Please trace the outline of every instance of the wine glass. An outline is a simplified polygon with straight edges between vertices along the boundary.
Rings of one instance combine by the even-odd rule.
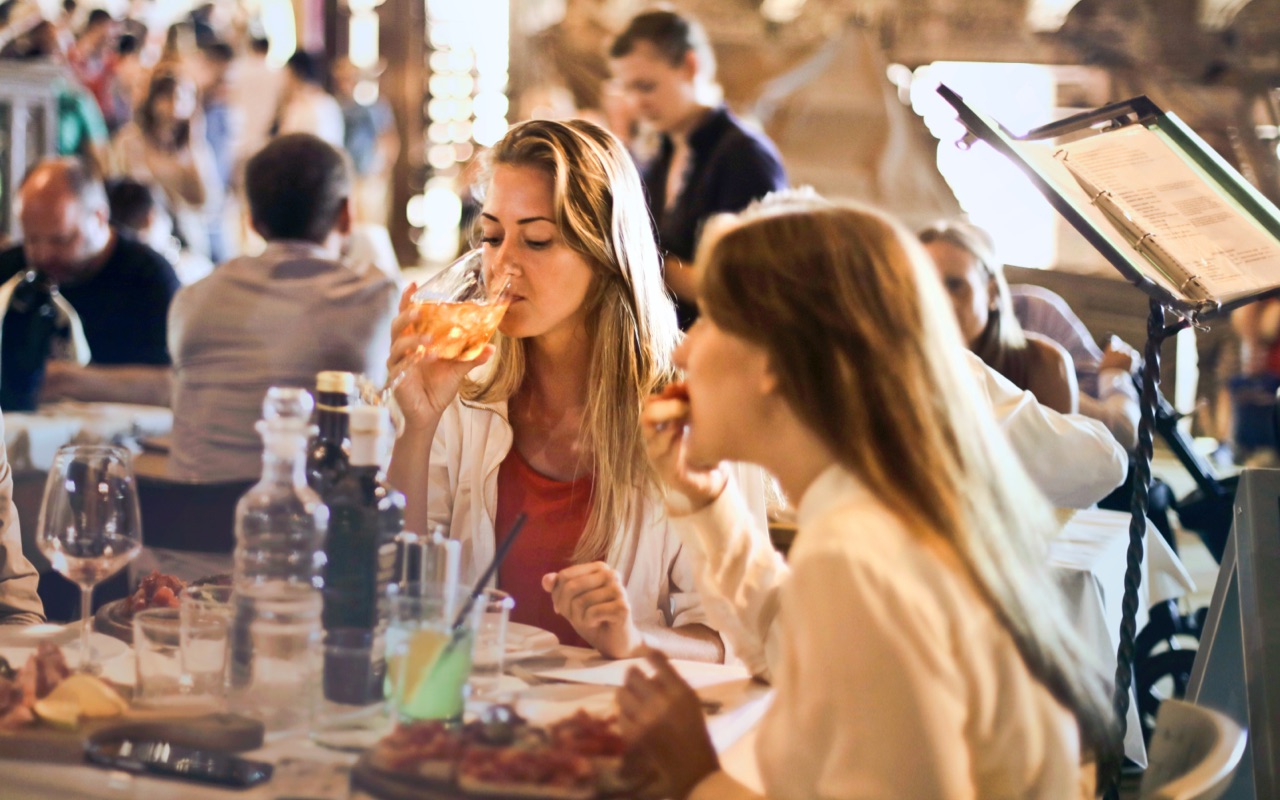
[[[103,445],[65,445],[58,450],[47,478],[36,537],[37,546],[56,570],[81,588],[81,626],[79,671],[95,674],[100,668],[94,660],[89,643],[92,591],[96,584],[119,571],[140,552],[142,544],[141,518],[130,453],[123,448]]]
[[[409,333],[430,338],[429,343],[418,347],[389,379],[381,391],[365,385],[361,390],[362,400],[373,405],[385,405],[408,371],[430,353],[434,358],[446,360],[470,360],[477,357],[497,329],[510,303],[508,291],[509,279],[505,271],[497,272],[487,261],[482,249],[476,248],[464,254],[416,289],[410,299],[411,307],[419,309],[418,320]]]

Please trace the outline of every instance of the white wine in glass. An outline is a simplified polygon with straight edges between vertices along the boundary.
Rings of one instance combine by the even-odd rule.
[[[89,640],[92,592],[95,585],[119,571],[140,552],[142,544],[141,518],[130,452],[122,448],[102,445],[66,445],[58,450],[48,476],[37,529],[36,544],[55,570],[77,584],[81,591],[81,626],[79,671],[94,673],[101,669],[92,656]]]
[[[488,262],[481,248],[466,253],[417,288],[410,299],[411,306],[419,311],[418,322],[406,333],[428,338],[430,343],[418,348],[389,379],[385,387],[377,393],[363,392],[365,403],[384,406],[409,369],[428,355],[441,360],[471,360],[478,356],[498,328],[510,304],[508,291],[509,275]]]

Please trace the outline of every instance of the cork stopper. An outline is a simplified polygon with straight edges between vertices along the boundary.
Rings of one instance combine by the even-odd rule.
[[[355,393],[356,387],[356,378],[353,373],[340,371],[320,371],[316,377],[316,386],[317,392],[332,393],[351,395]]]

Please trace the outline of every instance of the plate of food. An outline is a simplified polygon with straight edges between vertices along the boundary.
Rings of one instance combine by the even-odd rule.
[[[400,724],[361,758],[352,772],[352,786],[385,800],[472,797],[505,800],[536,798],[548,800],[595,800],[633,796],[641,783],[624,773],[624,745],[614,717],[597,717],[582,711],[544,727],[532,725],[505,706],[501,720],[474,721],[463,725],[435,721]]]
[[[548,653],[560,645],[559,641],[555,633],[530,625],[511,622],[507,624],[505,643],[505,658],[509,661],[517,661],[536,657]]]
[[[134,592],[128,597],[105,604],[98,609],[94,616],[93,624],[95,630],[126,642],[132,643],[132,620],[135,613],[150,608],[178,608],[179,602],[178,597],[187,584],[179,578],[153,571],[140,581]]]

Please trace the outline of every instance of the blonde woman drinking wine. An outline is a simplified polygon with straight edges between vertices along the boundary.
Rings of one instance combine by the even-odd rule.
[[[876,212],[792,199],[753,210],[709,232],[699,256],[701,317],[675,357],[687,376],[688,404],[656,401],[645,411],[646,435],[655,467],[691,513],[678,519],[677,531],[702,557],[698,585],[713,620],[759,673],[770,676],[777,694],[760,728],[756,754],[769,798],[1077,798],[1091,795],[1092,773],[1081,762],[1114,753],[1111,717],[1101,670],[1086,662],[1051,587],[1042,548],[1053,518],[982,403],[933,264],[909,234]],[[720,798],[753,796],[719,771],[694,695],[658,654],[653,678],[633,669],[618,697],[624,730],[634,754],[658,773],[666,797]],[[798,505],[798,534],[785,564],[749,522],[727,519],[737,489],[712,466],[725,458],[756,463],[771,471]]]
[[[672,353],[679,337],[672,302],[667,298],[639,178],[627,152],[613,135],[585,121],[533,121],[514,126],[491,151],[479,226],[487,268],[509,280],[512,301],[493,344],[472,361],[425,361],[412,367],[395,394],[407,424],[393,451],[390,477],[407,496],[406,527],[422,532],[439,523],[464,544],[464,564],[474,579],[487,564],[521,510],[529,519],[499,572],[498,585],[516,597],[513,619],[553,630],[565,644],[590,645],[611,658],[630,655],[646,644],[682,657],[717,661],[725,656],[720,636],[708,626],[693,586],[692,563],[670,528],[657,477],[646,457],[639,422],[646,397],[672,379]],[[393,327],[392,375],[425,340],[410,331],[417,312],[408,306],[410,286]],[[757,472],[751,517],[764,529],[763,485]]]

